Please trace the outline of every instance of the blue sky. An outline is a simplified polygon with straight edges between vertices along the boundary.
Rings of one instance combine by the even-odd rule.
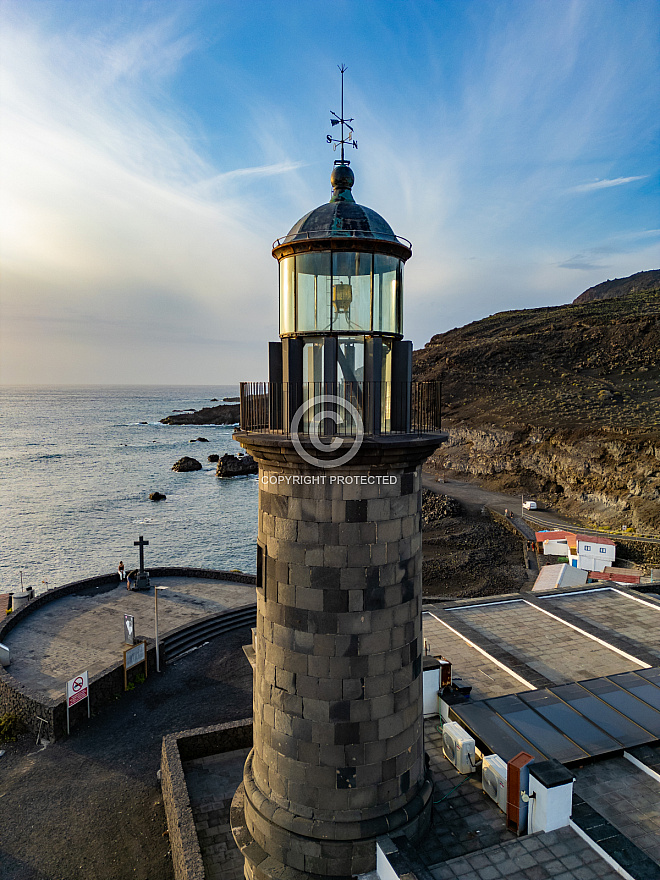
[[[0,5],[3,74],[0,83],[2,194],[0,320],[0,381],[4,383],[226,383],[266,377],[267,340],[277,338],[277,266],[270,254],[271,243],[305,213],[329,198],[333,153],[326,143],[330,110],[339,110],[339,63],[346,63],[346,111],[354,118],[359,150],[351,152],[356,200],[378,211],[415,246],[405,279],[405,333],[419,348],[434,334],[504,310],[565,303],[596,282],[660,266],[658,159],[660,4],[654,0],[479,0],[421,2],[398,0],[206,2],[119,0],[4,0]]]

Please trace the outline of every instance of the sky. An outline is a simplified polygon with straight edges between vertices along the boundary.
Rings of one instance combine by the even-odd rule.
[[[359,149],[350,151],[356,201],[382,213],[396,232],[414,242],[404,287],[404,331],[418,349],[436,334],[504,310],[566,304],[594,283],[660,267],[659,113],[660,0],[252,0],[0,0],[0,261],[0,384],[226,384],[267,378],[267,342],[278,334],[278,272],[270,247],[303,215],[329,199],[333,152],[326,142],[331,111],[340,112],[340,64],[345,64],[345,110],[354,122]]]

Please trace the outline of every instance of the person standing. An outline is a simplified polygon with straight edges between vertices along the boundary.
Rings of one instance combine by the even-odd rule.
[[[125,568],[123,563],[124,562],[120,560],[118,567],[118,574],[121,582],[125,579]]]

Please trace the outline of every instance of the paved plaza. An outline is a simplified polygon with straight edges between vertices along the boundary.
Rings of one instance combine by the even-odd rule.
[[[167,587],[158,596],[159,633],[162,637],[168,632],[202,617],[256,602],[256,587],[233,582],[201,578],[175,577],[152,578],[152,589],[144,592],[128,591],[123,584],[99,594],[65,596],[45,605],[26,617],[4,639],[11,652],[11,664],[8,670],[15,679],[41,692],[49,699],[61,698],[68,679],[86,669],[91,677],[123,659],[123,614],[134,615],[137,638],[153,638],[155,633],[155,606],[153,585]]]
[[[431,612],[424,613],[423,620],[424,637],[428,644],[430,654],[434,656],[441,655],[452,662],[453,680],[458,686],[472,686],[471,699],[478,700],[495,697],[532,688],[526,687],[510,672],[500,666],[451,628],[449,622],[445,623]]]
[[[642,664],[635,663],[618,653],[613,648],[598,642],[522,600],[517,601],[467,606],[451,612],[448,623],[454,615],[466,622],[479,633],[495,640],[505,649],[522,660],[531,668],[555,684],[565,683],[640,669]]]

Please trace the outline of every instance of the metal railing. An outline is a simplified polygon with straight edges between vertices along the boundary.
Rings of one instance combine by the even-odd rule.
[[[353,437],[360,429],[367,435],[408,434],[425,434],[441,431],[441,383],[437,381],[419,382],[369,382],[293,383],[242,382],[240,386],[240,426],[243,431],[274,433],[289,436],[293,431],[303,436],[312,432],[327,436]]]
[[[273,242],[273,249],[292,242],[321,239],[352,238],[363,240],[370,240],[394,242],[403,245],[412,251],[412,243],[407,239],[393,233],[371,231],[367,233],[362,230],[340,230],[328,228],[324,230],[316,230],[291,232]]]

